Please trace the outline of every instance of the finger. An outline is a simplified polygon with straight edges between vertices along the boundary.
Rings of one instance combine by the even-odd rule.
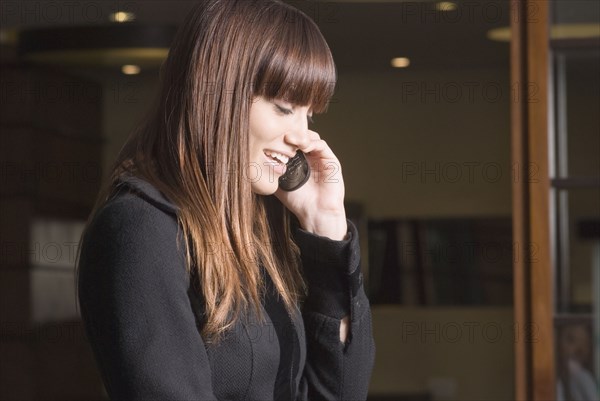
[[[308,130],[309,136],[312,139],[321,139],[320,135],[316,132],[311,130]]]
[[[326,159],[337,159],[335,155],[325,140],[319,139],[318,140],[314,140],[302,151],[310,156],[314,156]]]
[[[309,140],[304,143],[300,144],[299,149],[305,153],[307,153],[308,152],[313,142],[321,139],[319,134],[315,131],[307,130],[307,139]]]

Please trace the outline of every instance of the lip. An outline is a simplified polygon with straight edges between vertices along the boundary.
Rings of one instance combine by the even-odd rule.
[[[265,154],[265,159],[267,163],[267,165],[270,165],[273,169],[273,171],[279,175],[284,175],[287,169],[287,165],[283,165],[272,160]]]
[[[286,156],[291,159],[292,158],[297,154],[295,153],[293,153],[291,154],[285,151],[282,151],[270,149],[265,149],[264,152],[268,152],[267,151],[281,154]]]

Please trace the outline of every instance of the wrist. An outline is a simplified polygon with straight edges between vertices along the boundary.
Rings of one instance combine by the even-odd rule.
[[[345,211],[343,209],[342,211],[329,213],[322,213],[315,216],[299,219],[302,229],[310,233],[338,241],[346,239],[347,237],[348,230]]]

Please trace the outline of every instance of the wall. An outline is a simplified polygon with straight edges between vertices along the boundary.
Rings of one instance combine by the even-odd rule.
[[[516,335],[523,335],[525,328],[513,324],[512,308],[412,308],[389,306],[376,306],[372,308],[376,352],[376,362],[370,388],[370,394],[409,394],[430,393],[440,400],[509,400],[514,398],[513,370],[514,356],[512,351]]]
[[[340,76],[334,101],[326,115],[316,117],[317,131],[327,140],[342,163],[348,199],[364,202],[369,217],[418,217],[511,215],[511,186],[509,112],[510,94],[507,71],[499,70],[437,71],[413,72],[409,70],[373,75],[346,74]]]
[[[111,166],[129,134],[144,117],[155,95],[158,85],[158,71],[148,71],[138,76],[115,75],[103,78],[103,91],[104,95],[103,104],[103,128],[105,140],[103,163],[103,181],[105,182]]]
[[[0,66],[0,85],[2,96],[2,108],[0,114],[0,239],[0,399],[93,399],[101,387],[89,345],[85,339],[83,327],[77,319],[74,266],[77,247],[83,223],[93,204],[100,181],[102,114],[96,97],[88,95],[101,93],[99,85],[54,69],[1,61]]]

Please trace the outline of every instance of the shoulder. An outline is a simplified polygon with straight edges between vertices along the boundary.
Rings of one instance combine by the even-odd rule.
[[[165,212],[133,192],[120,191],[117,195],[104,204],[94,215],[84,234],[81,244],[81,252],[79,266],[81,279],[86,281],[107,280],[117,283],[125,280],[146,280],[151,277],[161,282],[160,277],[180,278],[186,282],[183,241],[177,239],[180,234],[175,216]]]
[[[178,240],[179,232],[175,216],[165,212],[134,192],[120,191],[118,195],[106,202],[95,214],[86,230],[81,245],[77,279],[77,292],[82,315],[87,327],[94,336],[135,336],[128,339],[138,344],[135,338],[149,329],[169,324],[174,328],[178,326],[169,320],[173,316],[188,312],[190,305],[190,279],[186,268],[184,242]],[[116,330],[106,333],[105,327],[112,327]]]
[[[127,174],[122,174],[117,182],[114,195],[97,211],[89,227],[91,229],[98,229],[112,231],[118,231],[121,235],[126,234],[132,235],[141,234],[146,237],[151,234],[158,235],[173,235],[173,230],[177,228],[177,217],[178,208],[172,203],[150,182],[135,176]]]
[[[152,239],[152,237],[163,237],[166,235],[173,235],[177,230],[177,222],[175,216],[158,208],[150,202],[134,192],[120,190],[120,192],[104,204],[95,214],[92,219],[88,228],[88,232],[97,232],[107,235],[112,234],[120,238],[132,238],[139,237]]]

